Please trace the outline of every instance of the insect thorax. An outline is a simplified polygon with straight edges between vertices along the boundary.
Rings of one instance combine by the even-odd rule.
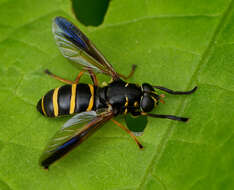
[[[110,83],[106,88],[106,101],[112,106],[115,113],[118,114],[125,113],[133,111],[137,109],[139,109],[139,104],[142,94],[141,88],[135,84],[129,83],[127,83],[121,80],[120,80]]]

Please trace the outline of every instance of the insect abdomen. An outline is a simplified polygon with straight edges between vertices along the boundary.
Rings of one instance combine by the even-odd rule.
[[[45,116],[52,117],[56,117],[66,115],[68,115],[85,111],[89,111],[93,109],[94,105],[94,99],[95,101],[94,94],[94,89],[93,85],[78,83],[80,84],[66,85],[62,86],[62,87],[51,90],[41,99],[39,101],[37,105],[37,108],[39,112]]]

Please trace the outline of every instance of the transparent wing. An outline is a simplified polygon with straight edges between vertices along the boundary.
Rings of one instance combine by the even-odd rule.
[[[64,124],[62,128],[58,131],[50,141],[46,147],[40,159],[40,163],[45,169],[49,168],[50,164],[51,164],[63,156],[74,148],[81,143],[90,135],[100,127],[103,123],[107,121],[113,117],[113,113],[112,112],[107,110],[108,109],[102,109],[95,112],[96,111],[83,112],[78,114],[74,116]]]
[[[70,22],[64,18],[62,17],[56,17],[53,22],[52,28],[56,42],[61,52],[64,56],[65,57],[71,61],[79,65],[82,69],[87,70],[91,70],[95,72],[100,72],[109,75],[114,79],[119,78],[117,73],[115,72],[113,68],[107,61],[104,57],[91,42],[81,31]]]

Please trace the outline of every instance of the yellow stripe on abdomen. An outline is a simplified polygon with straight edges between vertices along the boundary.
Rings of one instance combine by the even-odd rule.
[[[86,110],[87,111],[91,111],[93,107],[94,101],[94,89],[93,85],[89,84],[87,85],[89,86],[91,95],[88,107]]]
[[[77,84],[72,84],[71,93],[70,105],[70,109],[69,113],[72,114],[74,113],[75,109],[75,104],[76,104],[75,100],[76,96],[76,90]]]
[[[44,97],[43,95],[41,103],[42,111],[45,116],[47,116],[44,105]]]
[[[58,92],[59,88],[57,88],[54,90],[53,97],[53,101],[54,115],[56,118],[58,115],[58,110],[59,112],[58,103]]]

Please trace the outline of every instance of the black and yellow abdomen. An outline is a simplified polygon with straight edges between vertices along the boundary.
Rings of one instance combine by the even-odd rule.
[[[74,113],[78,113],[80,112],[93,110],[95,106],[95,88],[92,84],[88,84],[78,83],[80,84],[65,85],[61,87],[51,90],[44,96],[40,99],[37,105],[37,108],[39,112],[45,116],[51,117],[55,117],[67,115],[70,115]]]

